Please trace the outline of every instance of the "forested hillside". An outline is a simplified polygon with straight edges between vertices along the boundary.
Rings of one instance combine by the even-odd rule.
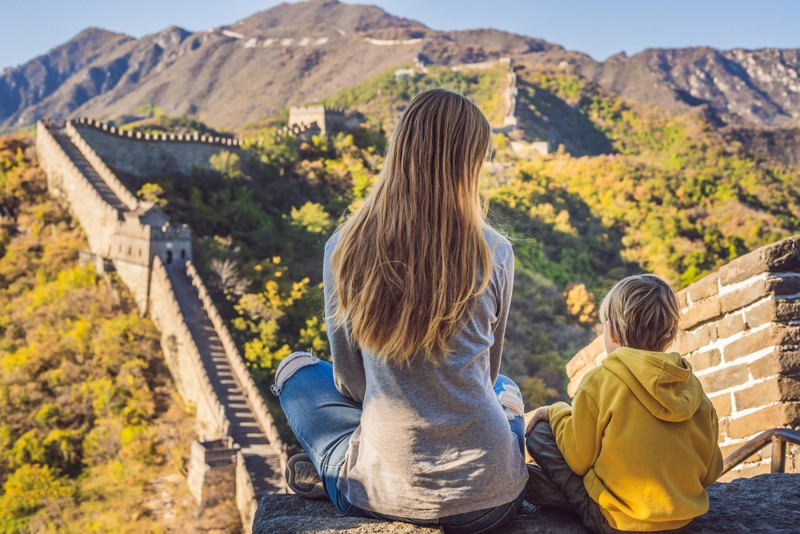
[[[201,522],[182,473],[193,434],[193,419],[177,396],[159,346],[157,333],[151,321],[141,318],[130,294],[115,276],[97,277],[93,264],[85,265],[78,261],[79,251],[89,247],[81,230],[70,216],[47,196],[44,174],[36,166],[30,137],[0,137],[0,349],[0,532],[155,532],[179,529]],[[230,530],[234,531],[239,521],[231,505]]]
[[[747,251],[800,231],[800,176],[770,161],[753,159],[696,114],[674,115],[621,99],[567,69],[520,62],[516,67],[519,90],[517,112],[521,132],[496,133],[482,191],[490,206],[490,221],[509,235],[516,246],[517,272],[503,370],[521,383],[529,408],[565,396],[564,362],[595,335],[597,304],[608,287],[620,277],[645,270],[661,275],[680,288]],[[494,119],[503,109],[496,93],[506,75],[503,69],[455,72],[445,68],[399,77],[390,70],[335,95],[327,102],[363,112],[368,122],[359,130],[303,139],[274,136],[286,113],[239,131],[246,148],[212,158],[212,171],[196,171],[193,176],[121,177],[143,198],[163,206],[174,221],[191,225],[195,240],[195,258],[252,371],[265,393],[278,363],[293,350],[308,349],[329,358],[321,292],[322,245],[345,215],[358,208],[382,165],[388,129],[409,98],[430,86],[444,86],[468,94]],[[116,460],[94,459],[94,436],[106,431],[109,416],[120,431],[115,452],[144,439],[159,454],[156,465],[169,466],[177,459],[163,443],[158,423],[171,412],[166,375],[150,324],[138,317],[114,279],[97,280],[92,270],[75,262],[81,238],[63,213],[44,197],[42,174],[33,167],[23,139],[4,140],[3,203],[5,219],[17,221],[4,228],[2,270],[4,292],[2,361],[11,371],[3,374],[5,392],[15,384],[46,390],[30,402],[29,413],[56,399],[70,399],[75,387],[54,391],[48,381],[50,370],[97,356],[103,365],[90,365],[75,382],[105,381],[119,389],[119,411],[107,412],[86,400],[85,415],[72,421],[57,410],[43,424],[18,405],[22,397],[4,394],[14,414],[1,429],[8,457],[22,456],[3,465],[3,476],[12,482],[21,465],[47,465],[57,494],[67,492],[75,517],[82,517],[81,484]],[[154,108],[148,120],[123,127],[151,131],[206,132],[208,127],[195,119],[169,117]],[[558,140],[548,156],[521,157],[510,145],[520,138]],[[103,357],[105,328],[123,351]],[[52,428],[77,432],[77,437],[53,438]],[[36,503],[19,514],[24,517],[43,513]]]
[[[564,396],[564,363],[594,335],[597,303],[607,288],[620,277],[645,270],[665,277],[679,289],[740,254],[800,231],[800,177],[768,161],[755,161],[694,114],[676,116],[620,99],[583,78],[559,68],[525,64],[516,67],[520,89],[517,110],[527,137],[546,136],[560,140],[554,152],[546,157],[522,158],[511,149],[509,136],[495,134],[491,166],[487,166],[484,193],[490,204],[490,220],[513,238],[518,264],[503,370],[522,383],[529,406]],[[198,173],[192,177],[163,176],[146,181],[127,176],[133,190],[164,205],[174,220],[190,224],[196,233],[198,262],[216,290],[216,298],[233,325],[246,358],[265,389],[278,362],[293,350],[310,349],[327,356],[320,289],[322,246],[341,218],[358,206],[380,168],[387,132],[383,130],[413,94],[437,84],[468,94],[492,116],[496,113],[496,87],[503,72],[488,70],[472,74],[432,68],[427,72],[399,78],[388,72],[333,96],[329,102],[363,112],[369,120],[362,130],[302,141],[291,137],[273,140],[274,129],[242,132],[251,143],[245,151],[216,158],[213,172]],[[168,128],[176,119],[163,118],[150,128]]]

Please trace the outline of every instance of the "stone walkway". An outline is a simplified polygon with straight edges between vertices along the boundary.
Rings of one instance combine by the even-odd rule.
[[[266,494],[279,492],[281,487],[280,461],[264,433],[258,425],[255,415],[246,399],[243,389],[234,375],[219,338],[183,265],[174,264],[167,267],[169,278],[182,313],[197,346],[214,391],[223,407],[230,423],[229,434],[241,448],[254,488],[257,499]]]
[[[50,128],[50,132],[70,159],[100,194],[104,201],[119,211],[128,211],[127,207],[123,203],[97,172],[90,162],[85,158],[78,148],[71,140],[64,129]]]

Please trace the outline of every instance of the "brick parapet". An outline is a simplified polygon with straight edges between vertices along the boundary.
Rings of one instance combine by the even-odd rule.
[[[78,118],[66,122],[73,126],[95,129],[111,135],[115,135],[121,138],[145,142],[197,143],[223,147],[238,148],[242,144],[240,140],[233,138],[221,136],[215,136],[197,133],[191,134],[177,134],[169,133],[155,134],[136,132],[129,130],[123,130],[100,120],[89,118]]]

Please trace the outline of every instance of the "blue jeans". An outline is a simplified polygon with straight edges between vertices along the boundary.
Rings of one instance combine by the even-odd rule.
[[[412,518],[399,518],[361,509],[351,504],[337,488],[339,473],[346,459],[350,437],[360,423],[362,408],[361,404],[341,394],[335,387],[331,363],[318,360],[312,364],[301,368],[284,382],[278,394],[281,406],[296,437],[316,468],[328,496],[343,515],[350,517],[361,517],[402,521],[424,526],[444,526],[447,532],[460,533],[484,532],[502,525],[514,519],[521,507],[524,499],[524,491],[515,501],[493,508],[446,517],[434,520],[416,520]],[[506,410],[512,432],[517,436],[520,449],[524,453],[524,418]],[[501,374],[493,386],[498,396],[508,386],[518,389],[515,383]]]

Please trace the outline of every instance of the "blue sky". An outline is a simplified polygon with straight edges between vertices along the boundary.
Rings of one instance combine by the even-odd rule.
[[[435,29],[457,29],[491,27],[542,38],[602,59],[623,50],[631,54],[649,47],[674,47],[708,45],[720,48],[754,48],[769,47],[800,48],[800,1],[794,0],[374,0],[366,0],[398,15],[418,20]],[[22,63],[67,40],[89,25],[138,36],[152,33],[174,24],[194,31],[230,23],[278,3],[273,0],[135,0],[129,1],[91,0],[26,0],[3,2],[0,38],[0,69]]]

